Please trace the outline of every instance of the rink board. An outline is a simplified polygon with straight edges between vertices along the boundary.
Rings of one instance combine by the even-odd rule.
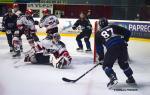
[[[139,21],[123,20],[109,20],[109,23],[115,24],[126,28],[130,30],[132,34],[131,36],[133,37],[144,38],[150,38],[150,21]],[[58,29],[59,33],[63,34],[72,35],[80,33],[83,27],[79,26],[76,30],[73,30],[72,27],[77,20],[78,19],[73,19],[59,18],[59,22],[58,27],[59,27]],[[90,19],[90,20],[92,27],[92,32],[94,33],[98,28],[96,24],[98,24],[97,21],[98,23],[98,19]],[[47,31],[46,30],[45,28],[39,28],[38,24],[37,26],[36,24],[36,28],[40,35],[43,35],[43,31]],[[2,17],[0,17],[0,28],[1,30]],[[37,21],[40,21],[40,18],[33,18]]]
[[[150,42],[150,39],[146,38],[137,38],[133,37],[131,38],[129,39],[131,40],[133,40],[136,41],[134,40],[139,41]],[[66,33],[68,34],[62,33],[64,34],[60,34],[61,36],[68,37],[76,37],[78,35],[76,34],[70,34]],[[42,32],[37,32],[37,35],[40,36],[46,36],[46,33]],[[5,33],[4,32],[0,32],[0,37],[3,36],[5,36]],[[92,33],[91,37],[93,38],[94,36]]]

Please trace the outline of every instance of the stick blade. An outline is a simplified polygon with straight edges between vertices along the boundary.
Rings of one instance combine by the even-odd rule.
[[[66,82],[75,83],[76,81],[75,80],[71,80],[66,78],[62,78],[62,80]]]

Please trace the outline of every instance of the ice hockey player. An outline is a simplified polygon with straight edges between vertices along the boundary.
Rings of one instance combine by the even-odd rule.
[[[16,28],[17,18],[17,14],[16,16],[13,12],[12,14],[12,9],[8,9],[8,12],[3,16],[2,23],[3,31],[7,33],[6,34],[8,42],[10,48],[10,52],[13,52],[14,48],[13,47],[12,41],[14,34],[15,30],[16,32],[17,26]]]
[[[23,14],[19,9],[19,4],[15,3],[13,5],[13,10],[12,8],[13,13],[17,15],[18,17],[18,18]],[[22,39],[20,36],[20,45],[21,43],[20,47],[22,53],[23,52]]]
[[[16,3],[14,3],[13,6],[13,13],[14,13],[19,17],[22,13],[19,9],[19,5]]]
[[[50,37],[46,37],[45,39],[40,42],[36,43],[35,48],[31,50],[27,53],[24,61],[27,62],[29,62],[35,64],[49,64],[56,68],[62,69],[63,68],[69,65],[70,64],[72,59],[67,50],[64,43],[61,41],[60,40],[60,35],[58,33],[54,33],[52,37],[51,38],[51,34]]]
[[[46,8],[42,10],[43,16],[40,21],[39,27],[41,27],[39,28],[45,27],[46,29],[47,36],[52,35],[50,34],[58,33],[58,26],[57,26],[59,23],[58,18],[56,16],[52,15],[50,10]]]
[[[19,56],[21,55],[20,51],[21,53],[20,47],[21,43],[20,39],[22,35],[22,34],[26,34],[25,35],[27,39],[29,44],[30,44],[31,48],[34,47],[34,43],[35,41],[39,41],[39,39],[36,34],[36,30],[34,20],[32,16],[33,12],[31,9],[27,9],[25,13],[25,15],[20,16],[17,21],[17,26],[19,31],[15,31],[15,35],[13,39],[13,43],[15,50],[15,55],[14,53],[13,57]]]
[[[128,79],[127,78],[126,83],[135,83],[135,81],[132,75],[133,75],[133,72],[129,65],[127,59],[128,61],[127,42],[128,42],[131,35],[131,32],[128,30],[122,27],[115,25],[110,25],[109,26],[108,21],[106,18],[102,18],[99,20],[99,24],[101,29],[97,32],[96,33],[95,37],[96,43],[96,50],[99,55],[100,58],[98,59],[104,60],[103,67],[102,65],[104,72],[105,70],[106,75],[109,77],[110,81],[107,85],[108,88],[111,88],[118,83],[116,74],[112,68],[115,61],[118,60],[118,63],[120,67],[121,68]],[[104,57],[104,51],[103,47],[104,45],[107,49],[107,50]]]
[[[72,28],[74,30],[76,30],[78,26],[82,26],[81,27],[82,32],[78,35],[77,35],[76,39],[78,46],[77,51],[83,51],[83,45],[81,40],[83,37],[86,44],[87,49],[86,52],[92,51],[91,50],[91,45],[89,40],[92,32],[92,26],[90,22],[87,18],[85,13],[81,12],[80,14],[80,18],[76,21]]]

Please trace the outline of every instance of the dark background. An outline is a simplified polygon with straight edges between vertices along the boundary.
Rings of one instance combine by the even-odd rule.
[[[127,20],[139,20],[150,21],[150,0],[13,0],[14,2],[21,3],[40,3],[38,2],[45,3],[55,3],[54,6],[54,14],[56,10],[64,11],[63,12],[65,13],[60,17],[67,18],[78,18],[80,12],[83,11],[87,12],[87,10],[91,10],[92,12],[92,17],[96,19],[104,16],[110,19]],[[0,3],[0,16],[1,16],[5,13],[9,6],[10,7],[11,7],[11,3],[10,3],[2,2],[4,3]],[[26,4],[21,4],[20,10],[24,12],[26,8]]]

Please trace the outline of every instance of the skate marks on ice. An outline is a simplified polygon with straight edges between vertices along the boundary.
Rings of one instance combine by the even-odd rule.
[[[128,84],[123,82],[119,82],[111,88],[110,89],[110,90],[119,91],[138,91],[139,88],[137,84]]]
[[[0,81],[0,95],[4,95],[5,94],[5,90],[4,86]]]
[[[109,90],[112,91],[115,93],[118,93],[119,95],[123,94],[121,95],[149,95],[150,91],[149,92],[150,82],[138,82],[138,84],[128,84],[121,82],[120,82],[111,89]]]

